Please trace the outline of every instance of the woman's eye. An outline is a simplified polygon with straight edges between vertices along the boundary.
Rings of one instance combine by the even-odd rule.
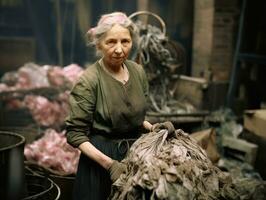
[[[122,40],[122,43],[126,44],[131,42],[128,40]]]
[[[115,44],[115,41],[114,40],[109,40],[111,41],[107,41],[108,46],[109,45],[111,45]]]

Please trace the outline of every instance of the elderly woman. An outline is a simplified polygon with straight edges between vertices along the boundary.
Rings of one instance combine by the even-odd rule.
[[[84,73],[71,91],[70,102],[70,113],[66,120],[67,140],[69,144],[80,149],[82,153],[80,159],[73,194],[74,198],[79,200],[83,199],[92,200],[107,199],[110,193],[111,185],[125,170],[125,166],[120,162],[124,157],[129,147],[144,129],[151,130],[152,126],[149,122],[145,121],[146,104],[146,100],[148,93],[148,84],[145,73],[142,67],[134,62],[127,59],[131,49],[136,32],[135,27],[131,20],[124,13],[118,12],[109,14],[103,15],[100,19],[96,27],[90,29],[88,33],[91,43],[95,45],[97,53],[101,55],[100,59],[86,69]]]

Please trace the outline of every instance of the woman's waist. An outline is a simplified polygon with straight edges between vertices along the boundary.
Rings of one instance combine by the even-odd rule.
[[[140,132],[139,129],[132,130],[128,131],[121,132],[115,131],[108,132],[103,130],[95,129],[93,129],[90,134],[89,137],[93,137],[100,136],[109,140],[128,140],[135,139],[135,140],[140,136]]]
[[[108,133],[101,131],[96,131],[98,132],[93,132],[93,133],[89,135],[89,138],[94,145],[95,141],[97,143],[107,144],[108,146],[111,145],[115,145],[119,152],[123,154],[127,152],[133,143],[138,139],[139,135],[135,133],[136,134],[120,134]]]

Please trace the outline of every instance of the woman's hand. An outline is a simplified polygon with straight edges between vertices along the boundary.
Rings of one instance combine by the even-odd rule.
[[[147,130],[149,130],[151,132],[158,132],[163,129],[167,129],[169,134],[171,134],[175,132],[175,128],[173,124],[169,121],[168,121],[161,123],[156,123],[152,125],[150,122],[146,121],[143,122],[143,127]]]
[[[113,160],[113,162],[108,170],[109,174],[110,172],[110,177],[112,181],[113,182],[114,182],[119,178],[122,173],[126,173],[126,165],[116,160]]]
[[[169,121],[165,121],[167,122],[153,124],[151,128],[151,132],[158,132],[163,129],[166,129],[168,132],[168,134],[171,134],[175,132],[175,128],[173,124]]]

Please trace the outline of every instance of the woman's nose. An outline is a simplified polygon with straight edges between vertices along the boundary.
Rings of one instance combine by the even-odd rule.
[[[117,54],[122,53],[122,45],[121,44],[117,44],[115,49],[115,53],[119,53]]]

